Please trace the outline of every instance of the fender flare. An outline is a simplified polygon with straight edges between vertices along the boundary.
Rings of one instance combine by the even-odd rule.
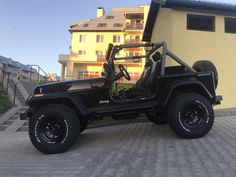
[[[58,100],[62,100],[64,99],[68,100],[73,104],[74,104],[77,110],[82,115],[86,115],[88,114],[87,109],[84,104],[80,100],[76,99],[70,95],[66,94],[63,94],[63,96],[60,92],[60,94],[55,94],[45,95],[41,97],[35,97],[33,96],[29,97],[27,101],[26,102],[27,105],[32,105],[38,102]]]
[[[176,81],[172,82],[165,87],[160,95],[160,103],[163,103],[164,108],[168,103],[170,99],[173,92],[178,89],[183,87],[187,89],[190,86],[194,88],[195,89],[199,89],[204,92],[205,96],[207,96],[209,99],[214,100],[214,95],[212,95],[208,89],[199,81],[195,80],[184,80],[180,81]]]

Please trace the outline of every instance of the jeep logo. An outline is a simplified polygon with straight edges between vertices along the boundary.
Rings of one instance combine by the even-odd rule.
[[[108,100],[101,100],[100,99],[99,104],[109,104],[110,101]]]

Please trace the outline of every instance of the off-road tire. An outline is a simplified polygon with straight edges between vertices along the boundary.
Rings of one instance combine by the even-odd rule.
[[[146,113],[146,116],[149,121],[153,123],[158,125],[167,124],[168,122],[168,120],[166,114],[162,113],[163,114],[158,114],[154,112],[150,113]]]
[[[196,62],[193,64],[193,69],[194,69],[199,72],[210,71],[212,71],[214,74],[215,88],[217,88],[219,79],[218,78],[218,74],[217,70],[215,66],[211,61],[205,60],[201,60]]]
[[[180,136],[181,137],[189,139],[190,138],[199,138],[204,136],[209,132],[213,125],[214,121],[214,113],[211,105],[209,101],[204,97],[203,96],[196,93],[182,93],[171,100],[171,101],[168,108],[168,121],[170,126],[176,134]]]
[[[78,131],[80,130],[80,122],[75,113],[69,108],[65,106],[58,104],[50,104],[52,105],[47,105],[43,107],[36,111],[34,115],[30,118],[29,123],[29,137],[31,141],[35,148],[42,152],[47,154],[51,154],[62,153],[68,150],[76,141],[79,135]]]

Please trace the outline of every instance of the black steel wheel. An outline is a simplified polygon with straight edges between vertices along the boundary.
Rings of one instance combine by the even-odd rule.
[[[53,117],[48,117],[47,119],[43,119],[39,125],[38,131],[39,136],[46,142],[54,144],[65,140],[66,136],[68,133],[68,123],[64,120],[65,121],[59,120],[55,117],[51,116]]]
[[[69,108],[65,106],[57,104],[48,105],[43,107],[36,111],[36,112],[29,121],[29,136],[32,143],[38,150],[44,153],[49,154],[61,153],[67,151],[76,141],[79,135],[78,130],[80,130],[80,124],[79,120],[73,111]]]
[[[214,113],[211,105],[207,99],[201,95],[200,95],[196,93],[183,93],[176,97],[172,100],[169,106],[168,113],[168,121],[171,128],[180,136],[184,138],[199,138],[205,135],[209,132],[213,125],[214,121]]]

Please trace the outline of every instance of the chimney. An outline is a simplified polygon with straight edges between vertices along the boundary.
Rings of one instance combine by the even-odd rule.
[[[97,18],[98,18],[104,15],[105,13],[104,8],[102,7],[98,7],[97,10]]]

